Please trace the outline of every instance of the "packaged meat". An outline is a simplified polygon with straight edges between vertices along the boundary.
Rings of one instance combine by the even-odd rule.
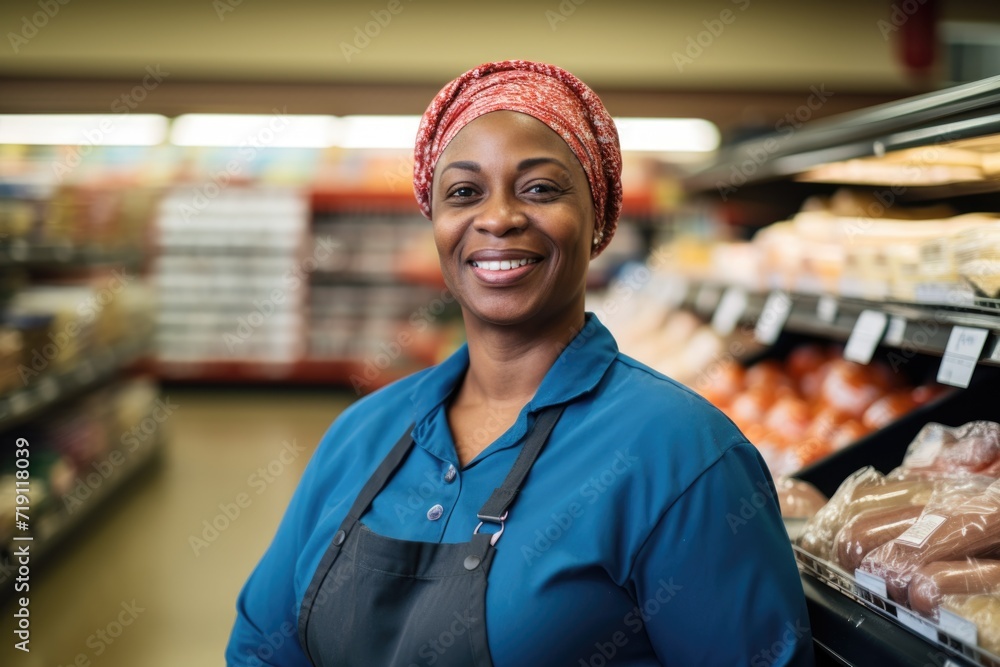
[[[887,479],[870,465],[854,473],[843,482],[827,504],[805,526],[799,539],[799,546],[817,557],[826,560],[832,560],[835,537],[842,527],[855,516],[866,511],[894,508],[911,505],[923,505],[929,501],[934,489],[933,480],[919,478]]]
[[[813,485],[804,481],[788,477],[782,477],[775,480],[775,485],[778,496],[781,513],[784,518],[812,518],[827,502],[827,498]]]
[[[910,608],[923,615],[938,620],[937,607],[944,595],[1000,594],[1000,561],[970,558],[957,561],[941,561],[929,563],[921,567],[914,572],[909,588],[908,597]]]
[[[862,561],[860,569],[885,580],[887,592],[890,598],[900,604],[908,603],[908,588],[914,572],[927,563],[974,557],[1000,547],[1000,482],[995,482],[970,498],[960,495],[961,503],[929,502],[920,518],[900,536],[871,551]]]
[[[902,467],[914,470],[924,470],[950,473],[981,472],[1000,462],[1000,424],[988,421],[973,421],[958,427],[950,427],[935,423],[929,423],[920,431],[909,447],[903,461]]]
[[[869,552],[887,542],[898,537],[914,524],[923,511],[924,505],[905,505],[898,507],[892,507],[861,512],[848,521],[837,533],[835,539],[834,560],[841,567],[852,574]]]
[[[946,609],[974,623],[977,627],[977,642],[980,647],[995,654],[1000,654],[1000,595],[946,595],[941,598],[940,609]]]

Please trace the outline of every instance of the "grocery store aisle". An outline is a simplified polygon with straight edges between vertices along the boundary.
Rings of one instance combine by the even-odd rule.
[[[234,601],[240,586],[269,541],[313,449],[332,420],[354,397],[350,392],[175,390],[167,387],[161,394],[177,407],[162,427],[168,440],[164,462],[157,473],[143,477],[104,507],[53,560],[38,565],[30,580],[31,654],[12,649],[12,601],[6,601],[2,609],[3,645],[0,649],[0,665],[51,667],[69,665],[112,667],[203,667],[224,665],[223,651],[234,616]]]

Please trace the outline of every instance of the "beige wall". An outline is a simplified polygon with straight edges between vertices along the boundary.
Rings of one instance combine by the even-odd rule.
[[[341,2],[313,0],[165,0],[161,1],[95,0],[4,0],[0,5],[0,76],[141,77],[144,66],[158,64],[177,81],[202,79],[255,81],[427,83],[439,84],[477,62],[508,57],[548,60],[567,67],[595,86],[693,90],[709,88],[795,90],[822,83],[841,90],[886,92],[912,90],[876,22],[889,15],[889,0],[729,0],[689,1],[585,0],[578,6],[571,0],[476,2],[472,0],[398,0],[401,10],[349,63],[339,45],[354,40],[354,29],[372,20],[371,11],[384,11],[392,0]],[[679,69],[672,58],[726,9],[731,20],[694,61]],[[942,1],[944,19],[1000,18],[1000,2]],[[28,42],[12,45],[9,33],[22,33],[24,19],[40,11],[39,2],[58,7],[58,12]],[[555,24],[550,17],[560,15],[560,5],[574,11]]]

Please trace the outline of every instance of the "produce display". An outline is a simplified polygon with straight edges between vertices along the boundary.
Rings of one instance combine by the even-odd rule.
[[[847,478],[828,502],[805,526],[796,542],[802,550],[853,575],[857,571],[884,581],[887,599],[936,622],[944,608],[974,623],[979,629],[979,647],[994,651],[1000,648],[1000,430],[1000,424],[988,421],[974,421],[955,428],[930,422],[911,443],[901,465],[885,476],[868,466]]]
[[[914,387],[884,364],[877,361],[867,366],[844,360],[839,347],[805,344],[793,350],[784,361],[765,359],[745,368],[734,359],[723,360],[701,374],[690,386],[726,413],[761,452],[774,476],[787,475],[887,425],[942,393],[944,388],[932,383]]]

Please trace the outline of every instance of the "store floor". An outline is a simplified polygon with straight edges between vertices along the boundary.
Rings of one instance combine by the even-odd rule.
[[[234,601],[241,585],[270,540],[310,454],[332,420],[355,397],[349,392],[166,390],[162,393],[176,408],[161,426],[168,441],[163,465],[114,497],[54,559],[38,565],[31,575],[30,606],[31,630],[30,655],[14,650],[12,628],[13,600],[5,602],[2,609],[3,645],[0,649],[0,665],[50,667],[75,665],[109,667],[214,667],[224,664],[223,652],[234,617]],[[225,508],[233,516],[239,495],[245,506],[232,521],[225,517]],[[222,529],[206,530],[206,522]]]

